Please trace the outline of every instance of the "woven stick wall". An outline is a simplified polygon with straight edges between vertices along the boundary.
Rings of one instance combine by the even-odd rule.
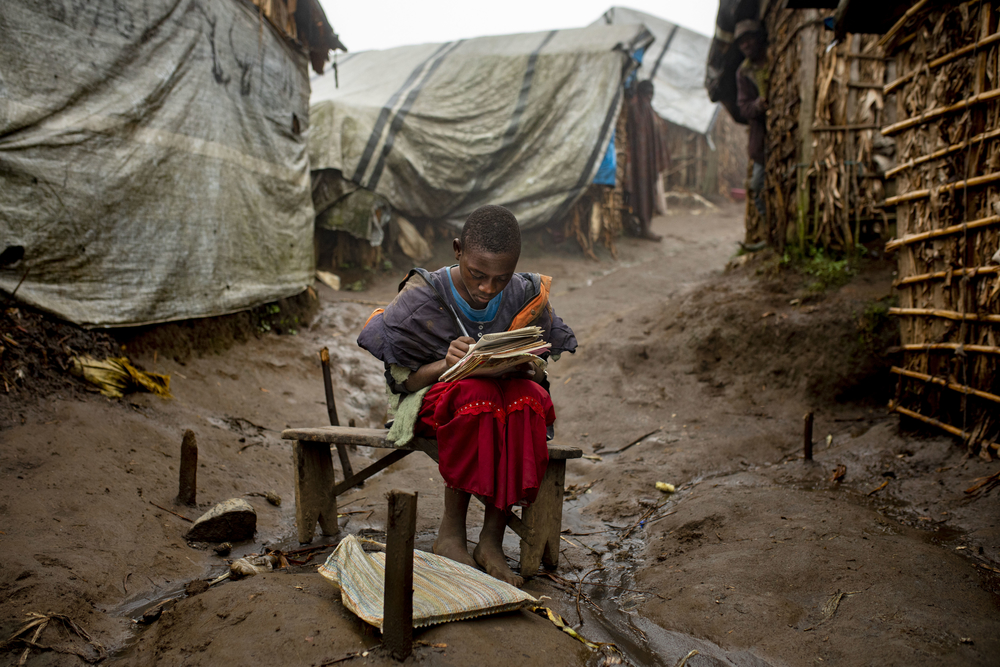
[[[1000,275],[994,254],[1000,249],[1000,89],[998,66],[1000,50],[996,3],[974,2],[952,5],[921,3],[881,40],[887,54],[895,57],[897,76],[884,87],[896,119],[882,128],[882,133],[896,140],[899,153],[898,165],[886,173],[896,183],[896,193],[884,203],[897,212],[897,237],[886,245],[898,253],[898,286],[900,306],[891,310],[901,320],[902,358],[894,371],[900,376],[897,397],[890,405],[896,412],[937,426],[966,440],[970,451],[986,458],[996,456],[1000,431]]]
[[[731,200],[733,188],[743,188],[745,184],[747,163],[747,131],[745,127],[736,123],[724,109],[720,109],[710,134],[714,150],[705,135],[663,120],[661,127],[665,131],[671,160],[670,166],[663,174],[665,191],[690,191],[709,197],[721,196]]]
[[[768,241],[780,249],[791,244],[841,250],[853,249],[858,242],[863,225],[881,234],[886,228],[886,219],[877,208],[885,196],[877,155],[891,156],[893,146],[878,135],[886,64],[879,54],[876,36],[851,35],[828,52],[827,47],[834,34],[823,29],[821,22],[830,12],[780,9],[781,3],[770,3],[764,18],[769,40],[768,59],[771,64],[768,98],[766,183],[764,191],[769,220],[761,221],[752,206],[748,206],[747,242]]]

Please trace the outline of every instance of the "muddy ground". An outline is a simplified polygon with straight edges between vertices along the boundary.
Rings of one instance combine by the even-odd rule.
[[[680,213],[655,220],[662,244],[621,239],[618,260],[587,261],[569,243],[556,247],[542,234],[527,241],[520,268],[554,275],[554,306],[579,335],[580,352],[551,365],[558,442],[580,446],[592,458],[569,462],[562,557],[555,577],[537,577],[526,584],[591,640],[616,642],[632,664],[672,666],[694,649],[687,665],[920,664],[996,664],[1000,641],[997,493],[964,494],[973,479],[994,473],[998,464],[967,457],[962,446],[939,435],[900,430],[899,418],[886,413],[885,347],[892,341],[883,313],[891,295],[891,264],[872,260],[846,285],[817,291],[814,277],[778,268],[778,258],[765,255],[732,261],[742,230],[741,211],[734,206],[717,212]],[[259,513],[255,540],[236,545],[230,558],[271,548],[296,549],[290,445],[279,437],[283,427],[327,424],[317,350],[330,347],[340,416],[361,426],[378,426],[384,417],[381,368],[353,341],[374,305],[391,299],[402,271],[370,276],[365,292],[334,292],[317,283],[316,297],[283,304],[287,318],[265,334],[261,316],[84,339],[28,316],[4,333],[23,342],[58,335],[69,352],[123,350],[144,369],[171,374],[172,400],[136,393],[122,400],[103,398],[66,374],[60,355],[33,362],[0,398],[0,641],[17,632],[30,612],[65,614],[107,651],[107,664],[288,665],[357,664],[391,664],[378,650],[379,635],[349,614],[315,567],[331,549],[318,551],[313,562],[185,595],[185,584],[225,572],[225,559],[182,538],[190,524],[156,505],[193,518],[219,501],[243,496]],[[419,630],[412,662],[440,665],[597,665],[606,660],[537,615],[521,612]],[[387,489],[419,490],[417,548],[429,549],[441,511],[441,479],[430,459],[413,454],[341,499],[341,535],[383,529]],[[27,665],[75,665],[103,654],[54,620],[41,633],[28,657]],[[175,504],[181,434],[193,429],[199,443],[198,509]],[[815,461],[802,461],[802,416],[815,410]],[[159,619],[146,626],[132,622],[148,607],[172,597]],[[25,645],[16,643],[0,652],[0,664],[17,664]],[[32,356],[4,356],[5,378]],[[449,261],[446,244],[439,244],[434,267]],[[678,487],[672,496],[656,490],[658,480]],[[517,539],[509,534],[507,555],[517,557]],[[282,496],[280,507],[265,501],[268,490]],[[830,481],[838,464],[847,468],[841,481]],[[374,455],[354,452],[356,467]]]

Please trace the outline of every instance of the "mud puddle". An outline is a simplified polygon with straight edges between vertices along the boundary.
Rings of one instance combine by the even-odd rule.
[[[583,509],[600,498],[600,493],[592,488],[576,496],[563,512],[563,542],[561,565],[552,578],[539,577],[547,589],[544,594],[553,598],[567,623],[590,642],[614,644],[629,664],[637,666],[673,667],[695,650],[703,664],[726,665],[765,667],[770,664],[747,651],[728,651],[709,641],[661,627],[639,615],[639,608],[648,603],[670,605],[670,599],[654,592],[639,590],[634,579],[647,544],[644,528],[672,514],[692,489],[706,480],[722,474],[701,476],[683,485],[673,494],[647,506],[639,517],[621,526],[587,519]],[[595,651],[588,663],[592,667],[616,664],[607,652]],[[573,545],[587,550],[592,564],[581,565],[580,550]],[[573,569],[573,579],[559,574]],[[569,551],[574,552],[574,559],[567,564]]]

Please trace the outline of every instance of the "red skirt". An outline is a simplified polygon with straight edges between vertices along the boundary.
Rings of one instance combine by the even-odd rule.
[[[440,382],[433,385],[424,397],[415,431],[418,436],[437,438],[439,449],[439,469],[448,487],[485,497],[497,508],[506,509],[515,504],[533,502],[546,469],[548,458],[546,427],[556,419],[550,395],[538,384],[532,380],[468,378],[457,382]]]

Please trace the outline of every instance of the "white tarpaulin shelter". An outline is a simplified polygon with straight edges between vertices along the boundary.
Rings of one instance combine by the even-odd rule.
[[[306,146],[309,86],[306,54],[287,42],[253,5],[235,0],[14,0],[0,2],[0,249],[23,246],[24,259],[0,270],[0,288],[10,293],[19,285],[17,299],[85,326],[121,326],[224,314],[301,292],[313,276],[313,217]]]
[[[710,100],[704,84],[707,60],[711,38],[652,15],[625,7],[613,7],[592,25],[644,24],[656,39],[645,51],[638,74],[638,80],[652,79],[654,86],[653,109],[665,120],[702,134],[709,134],[719,106]]]
[[[480,38],[349,54],[339,62],[339,89],[333,72],[313,79],[309,149],[311,170],[337,170],[345,180],[383,197],[408,217],[441,220],[460,226],[471,211],[483,204],[500,204],[512,209],[524,228],[544,224],[563,215],[592,182],[607,146],[622,103],[624,77],[634,64],[629,54],[650,41],[649,33],[642,25],[604,25],[578,29]]]

